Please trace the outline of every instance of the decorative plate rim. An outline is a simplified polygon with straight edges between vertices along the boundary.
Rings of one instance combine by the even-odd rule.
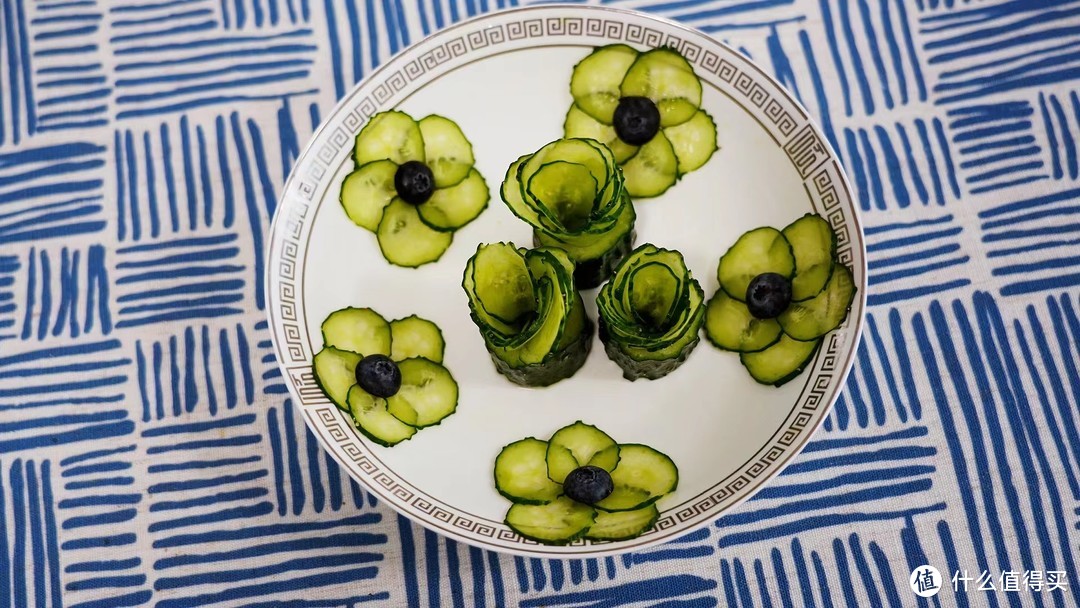
[[[867,267],[861,222],[849,182],[832,147],[808,112],[777,80],[730,46],[700,31],[674,21],[638,11],[602,6],[572,5],[539,5],[492,12],[453,24],[400,51],[349,90],[320,123],[297,158],[283,188],[270,227],[264,274],[268,322],[276,359],[291,398],[320,444],[350,476],[397,512],[428,529],[475,547],[528,557],[596,557],[643,549],[678,537],[709,524],[755,494],[797,456],[832,408],[850,373],[862,335],[866,303]],[[502,523],[466,513],[423,493],[382,465],[376,452],[314,382],[311,372],[311,354],[298,286],[307,240],[314,213],[326,198],[317,195],[325,171],[370,115],[395,106],[394,97],[429,70],[485,48],[537,38],[588,36],[649,47],[675,44],[705,81],[711,75],[745,98],[749,107],[723,90],[766,129],[794,164],[815,208],[837,229],[840,260],[853,265],[859,289],[848,319],[841,328],[827,335],[805,374],[806,381],[786,419],[756,453],[728,477],[680,504],[662,510],[662,516],[652,530],[632,541],[604,542],[579,541],[564,546],[546,546],[521,538]],[[772,122],[775,134],[758,115]]]

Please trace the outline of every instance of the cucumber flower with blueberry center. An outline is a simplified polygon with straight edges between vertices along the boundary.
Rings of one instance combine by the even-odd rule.
[[[710,115],[701,109],[702,85],[690,64],[681,54],[670,48],[653,49],[642,53],[624,44],[613,44],[596,49],[574,67],[570,87],[573,103],[565,118],[563,136],[592,138],[610,146],[625,175],[627,192],[635,199],[659,196],[686,174],[703,166],[717,149],[716,125]]]
[[[543,544],[558,545],[569,543],[581,538],[598,541],[625,540],[639,536],[651,529],[659,517],[656,502],[676,489],[679,477],[678,468],[668,456],[648,446],[630,443],[619,444],[597,427],[578,421],[557,431],[546,441],[530,437],[506,445],[495,459],[494,482],[499,493],[513,503],[505,518],[505,523],[521,536]]]
[[[358,430],[377,444],[389,447],[411,438],[418,430],[438,424],[457,409],[458,387],[452,375],[442,364],[445,346],[441,331],[433,322],[414,315],[389,322],[371,308],[345,308],[331,313],[321,325],[325,346],[314,356],[313,369],[316,382],[331,401],[351,415]]]
[[[485,180],[474,167],[475,160],[471,143],[453,121],[439,115],[430,115],[418,121],[401,111],[387,111],[375,115],[357,135],[353,151],[354,169],[345,179],[341,187],[340,202],[352,223],[375,233],[384,257],[394,265],[415,267],[438,260],[452,242],[452,234],[478,217],[487,206],[490,196]]]

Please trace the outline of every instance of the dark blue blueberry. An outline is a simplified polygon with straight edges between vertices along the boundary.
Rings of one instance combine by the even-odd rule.
[[[613,480],[607,470],[591,465],[587,465],[578,468],[569,473],[563,483],[564,494],[569,498],[577,502],[592,505],[601,501],[610,495],[614,488]]]
[[[396,363],[386,356],[382,355],[371,355],[363,358],[357,366],[355,375],[359,385],[363,390],[376,397],[388,398],[396,394],[400,388],[402,379],[400,370]]]
[[[432,170],[425,164],[414,160],[405,163],[399,166],[395,174],[394,183],[398,196],[406,202],[416,205],[426,202],[432,195],[435,189],[435,181]]]
[[[660,112],[654,103],[646,97],[622,97],[615,111],[613,121],[615,130],[619,138],[624,142],[631,145],[643,145],[651,140],[660,129]]]
[[[751,314],[758,319],[769,319],[777,317],[790,305],[792,295],[791,280],[777,273],[763,273],[751,280],[746,293],[746,302]]]

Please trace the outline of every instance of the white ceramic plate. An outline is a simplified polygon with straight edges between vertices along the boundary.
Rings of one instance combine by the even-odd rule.
[[[839,161],[805,110],[762,70],[734,50],[695,30],[639,13],[585,6],[541,6],[492,14],[450,27],[402,52],[350,92],[329,115],[295,165],[273,224],[268,266],[269,316],[276,352],[294,403],[322,444],[353,477],[393,508],[431,530],[482,548],[538,557],[593,556],[638,549],[674,538],[711,521],[758,490],[801,450],[841,390],[858,342],[865,303],[865,252],[858,216]],[[512,241],[521,246],[531,245],[531,229],[512,215],[497,194],[506,168],[515,159],[561,137],[572,66],[596,46],[619,42],[643,49],[664,45],[677,47],[690,61],[704,84],[703,107],[717,120],[720,149],[703,168],[690,174],[659,198],[637,202],[637,241],[680,250],[709,298],[717,288],[717,259],[745,231],[763,225],[782,227],[809,211],[826,216],[838,234],[840,259],[853,268],[859,292],[845,325],[827,336],[813,363],[795,380],[778,389],[755,384],[734,354],[719,351],[703,340],[684,365],[663,380],[627,382],[596,340],[587,364],[573,377],[546,389],[522,389],[498,375],[468,314],[467,299],[460,285],[464,266],[480,242]],[[580,419],[600,427],[620,443],[641,442],[672,456],[680,471],[679,489],[659,502],[662,515],[652,532],[630,541],[549,547],[523,540],[502,523],[510,503],[493,489],[492,464],[502,445],[531,435],[546,440],[556,429]],[[434,112],[456,121],[473,144],[478,168],[494,195],[486,212],[454,236],[454,243],[438,262],[410,270],[385,263],[373,234],[351,224],[337,201],[341,182],[352,167],[350,155],[354,137],[371,115],[395,107],[418,119]],[[320,324],[331,311],[348,306],[372,307],[389,320],[415,314],[436,321],[447,339],[445,363],[460,384],[460,401],[456,414],[393,448],[382,448],[365,439],[315,385],[310,365],[321,345]],[[591,318],[595,319],[594,289],[583,294]]]

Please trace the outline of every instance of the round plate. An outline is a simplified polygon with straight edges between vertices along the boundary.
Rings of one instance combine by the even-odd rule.
[[[856,209],[838,159],[805,110],[765,72],[737,52],[702,33],[644,14],[598,7],[539,6],[491,14],[447,28],[400,53],[345,96],[317,132],[293,168],[273,224],[267,272],[270,325],[276,352],[293,401],[320,442],[356,480],[407,517],[446,536],[483,548],[537,557],[596,556],[633,550],[672,539],[715,519],[758,490],[797,454],[824,417],[845,382],[860,336],[866,292],[865,250]],[[478,243],[505,241],[531,247],[531,231],[499,198],[499,185],[510,162],[562,136],[562,121],[571,102],[569,83],[572,67],[595,46],[622,42],[640,50],[671,45],[687,57],[704,84],[703,107],[716,119],[720,148],[707,164],[658,198],[638,201],[637,242],[680,250],[709,298],[717,289],[717,260],[742,233],[762,225],[782,227],[810,211],[826,216],[838,235],[838,258],[853,269],[858,294],[845,325],[827,336],[812,363],[798,378],[779,388],[758,385],[744,370],[737,354],[722,352],[703,340],[684,365],[662,380],[627,382],[596,339],[588,363],[571,378],[545,389],[518,388],[497,373],[470,316],[460,278]],[[528,436],[544,439],[576,419],[598,426],[620,443],[644,443],[671,456],[681,471],[677,490],[660,501],[661,518],[650,532],[630,541],[546,546],[522,539],[502,523],[510,503],[494,490],[493,461],[504,445]],[[477,168],[486,179],[493,198],[480,218],[454,234],[454,243],[438,262],[412,269],[393,266],[382,259],[375,235],[350,223],[338,201],[340,185],[353,166],[350,155],[355,136],[373,114],[398,108],[417,119],[435,113],[456,121],[473,144]],[[460,384],[458,412],[391,449],[367,441],[316,386],[311,370],[312,355],[323,347],[320,324],[331,311],[350,306],[373,308],[389,320],[415,314],[438,323],[446,338],[445,364]],[[595,289],[583,293],[590,318],[596,319]]]

